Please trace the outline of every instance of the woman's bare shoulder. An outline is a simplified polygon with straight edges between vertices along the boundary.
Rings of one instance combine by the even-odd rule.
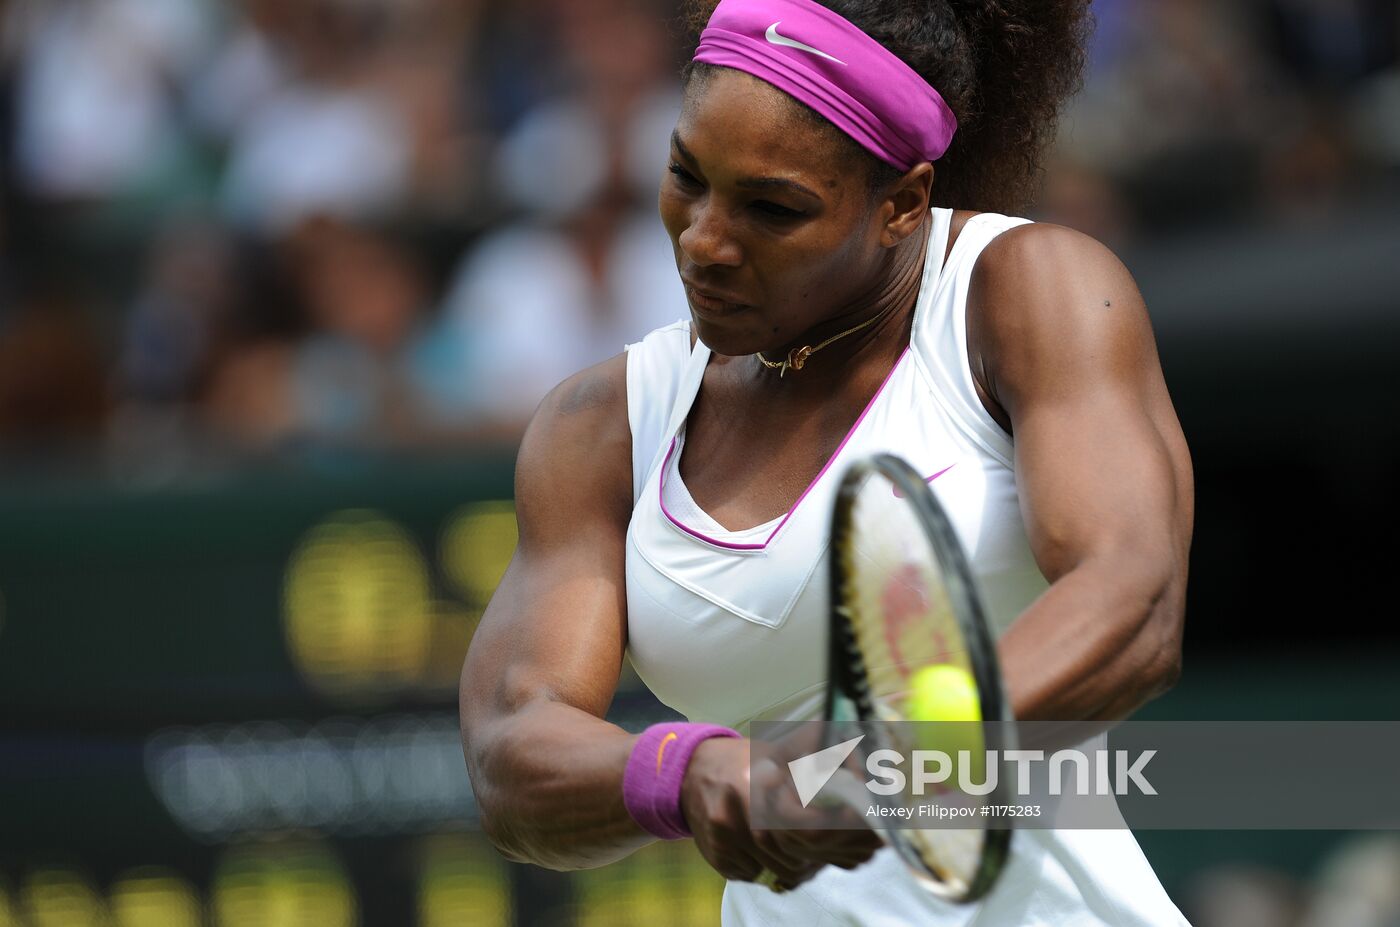
[[[523,532],[527,522],[545,525],[561,519],[572,520],[590,515],[626,522],[632,503],[631,437],[627,411],[626,360],[625,352],[571,376],[554,388],[540,404],[524,436],[517,461],[515,494]]]
[[[975,265],[968,294],[968,352],[974,371],[983,371],[983,384],[1004,409],[1017,393],[1054,393],[1070,381],[1086,382],[1096,374],[1131,379],[1147,367],[1157,368],[1156,353],[1145,303],[1132,276],[1112,250],[1094,238],[1070,228],[1047,223],[1030,223],[1003,231],[986,246]]]

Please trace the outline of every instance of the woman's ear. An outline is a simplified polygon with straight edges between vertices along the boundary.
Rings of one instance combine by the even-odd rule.
[[[930,162],[922,162],[903,174],[885,193],[882,211],[884,225],[881,234],[881,244],[885,247],[893,247],[915,232],[920,226],[930,207],[934,168]]]

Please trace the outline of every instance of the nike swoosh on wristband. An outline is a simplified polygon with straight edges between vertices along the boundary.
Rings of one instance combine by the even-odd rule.
[[[768,27],[765,37],[768,42],[775,45],[789,47],[804,51],[825,58],[846,67],[846,63],[825,52],[811,46],[781,35],[776,29],[781,23],[781,19]]]
[[[664,752],[668,744],[672,741],[678,739],[678,735],[673,731],[667,734],[663,739],[658,748],[656,761],[657,773],[660,774]]]

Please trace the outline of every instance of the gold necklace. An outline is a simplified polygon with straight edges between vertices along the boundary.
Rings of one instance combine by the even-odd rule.
[[[753,355],[768,369],[779,369],[781,378],[788,369],[801,370],[810,356],[836,341],[865,328],[884,317],[887,313],[881,312],[867,320],[828,338],[815,346],[810,345],[792,349],[784,360],[775,362],[765,358],[761,352],[757,352]]]

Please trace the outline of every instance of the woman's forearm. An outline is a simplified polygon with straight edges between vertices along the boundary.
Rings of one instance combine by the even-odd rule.
[[[655,839],[635,823],[623,805],[622,776],[636,736],[579,709],[543,698],[532,701],[511,714],[477,724],[464,733],[469,768],[485,831],[500,851],[509,858],[557,870],[592,868],[618,860]]]

